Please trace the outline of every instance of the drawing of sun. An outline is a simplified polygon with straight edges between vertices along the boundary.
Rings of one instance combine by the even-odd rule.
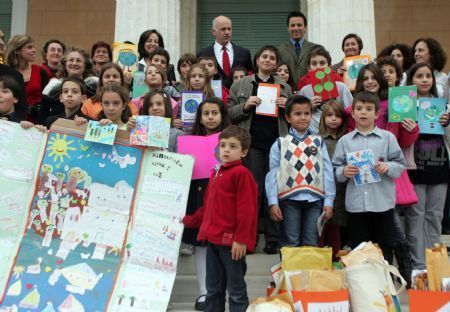
[[[67,135],[65,134],[61,136],[59,133],[56,133],[56,137],[52,137],[48,145],[48,150],[51,152],[47,155],[50,157],[54,156],[53,157],[53,162],[56,162],[58,158],[60,162],[64,162],[64,157],[71,158],[67,151],[73,150],[77,150],[75,149],[77,148],[69,146],[75,141],[73,140],[68,141],[67,139]]]

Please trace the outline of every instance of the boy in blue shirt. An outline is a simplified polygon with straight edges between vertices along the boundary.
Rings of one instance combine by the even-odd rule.
[[[370,92],[362,91],[354,96],[352,108],[352,114],[356,124],[356,129],[345,135],[338,141],[333,158],[333,162],[336,178],[340,183],[348,180],[345,203],[347,215],[347,222],[350,247],[354,248],[364,241],[371,241],[378,244],[382,250],[386,259],[392,264],[393,225],[394,211],[396,198],[394,178],[400,177],[405,167],[405,160],[395,136],[391,133],[375,126],[375,121],[379,113],[379,97]],[[365,183],[357,185],[354,178],[362,170],[357,166],[348,163],[348,153],[370,150],[373,156],[373,168],[380,177],[380,181],[373,183]]]
[[[265,184],[271,218],[276,221],[280,221],[280,246],[318,246],[318,238],[317,221],[321,214],[325,212],[324,219],[331,219],[333,212],[332,206],[335,195],[335,186],[332,165],[323,139],[310,130],[312,115],[312,105],[310,100],[303,96],[297,95],[289,98],[286,104],[286,118],[291,127],[287,136],[279,138],[272,146],[270,152],[270,170],[266,177]]]

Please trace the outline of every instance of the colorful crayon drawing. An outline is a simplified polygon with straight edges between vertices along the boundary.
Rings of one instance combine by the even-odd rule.
[[[7,291],[0,305],[0,310],[16,307],[26,310],[47,311],[104,311],[113,288],[125,245],[125,240],[131,212],[132,202],[143,155],[141,149],[120,145],[112,146],[88,142],[79,137],[60,133],[50,132],[42,160],[24,235],[7,284]]]
[[[417,122],[417,86],[413,86],[391,87],[388,92],[388,122],[402,122],[404,119],[409,118]]]
[[[323,101],[333,98],[337,98],[339,96],[339,92],[337,88],[335,80],[331,74],[331,68],[327,67],[323,69],[318,69],[310,73],[312,87],[313,89],[314,95],[318,95],[321,96]]]
[[[84,139],[87,141],[95,142],[103,144],[113,145],[115,138],[116,133],[118,128],[116,124],[109,124],[101,126],[98,121],[94,121],[90,120],[88,124]]]
[[[418,122],[420,133],[431,134],[436,134],[443,135],[445,130],[439,121],[439,117],[446,111],[446,100],[443,98],[420,98],[418,108]]]
[[[371,61],[371,56],[369,55],[360,55],[356,56],[348,57],[344,58],[344,64],[347,68],[347,71],[344,72],[344,74],[343,78],[348,87],[351,91],[355,90],[356,85],[356,81],[360,70],[363,66],[369,64]]]
[[[149,87],[148,86],[145,82],[145,73],[142,71],[135,71],[133,77],[133,90],[132,97],[135,98],[139,97],[143,95],[149,91]]]
[[[169,143],[170,125],[171,119],[162,117],[152,116],[136,116],[136,127],[131,131],[130,138],[130,144],[137,145],[151,146],[156,147],[167,148]]]
[[[222,99],[222,81],[220,80],[211,80],[211,87],[214,92],[215,96],[221,99]]]
[[[198,107],[203,100],[204,96],[202,92],[192,91],[186,91],[182,92],[181,99],[181,119],[185,125],[185,130],[189,130],[195,120],[197,112]]]
[[[134,72],[137,70],[137,66],[139,59],[139,57],[137,45],[115,42],[113,46],[114,46],[113,57],[113,61],[122,67],[123,71]]]
[[[375,171],[374,162],[374,157],[372,151],[368,149],[355,152],[347,153],[347,162],[352,165],[359,167],[359,173],[353,177],[356,185],[360,185],[379,182],[381,181],[379,174]]]
[[[0,119],[0,232],[0,296],[4,293],[11,266],[17,253],[22,235],[26,224],[26,215],[31,201],[33,197],[33,190],[37,174],[36,169],[39,165],[40,158],[46,139],[46,135],[34,128],[25,130],[21,128],[20,124],[6,121]],[[16,292],[21,288],[21,284],[16,284],[16,289],[11,292]]]

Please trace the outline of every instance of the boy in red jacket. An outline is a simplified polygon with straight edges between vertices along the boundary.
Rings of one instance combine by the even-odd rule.
[[[204,206],[197,210],[193,216],[184,216],[183,221],[186,227],[199,228],[198,241],[207,241],[206,270],[206,283],[207,293],[204,311],[220,312],[225,310],[225,301],[226,291],[228,291],[230,312],[245,311],[249,304],[244,277],[247,269],[245,258],[247,250],[253,251],[255,246],[257,218],[257,186],[251,173],[242,164],[241,159],[245,157],[250,147],[251,137],[247,131],[237,126],[230,126],[223,130],[219,137],[219,155],[222,165],[211,175],[204,199]]]

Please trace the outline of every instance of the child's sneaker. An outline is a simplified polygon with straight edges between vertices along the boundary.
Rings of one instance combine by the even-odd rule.
[[[189,244],[182,243],[181,245],[180,252],[181,255],[185,255],[189,256],[193,254],[194,252],[194,246]]]

